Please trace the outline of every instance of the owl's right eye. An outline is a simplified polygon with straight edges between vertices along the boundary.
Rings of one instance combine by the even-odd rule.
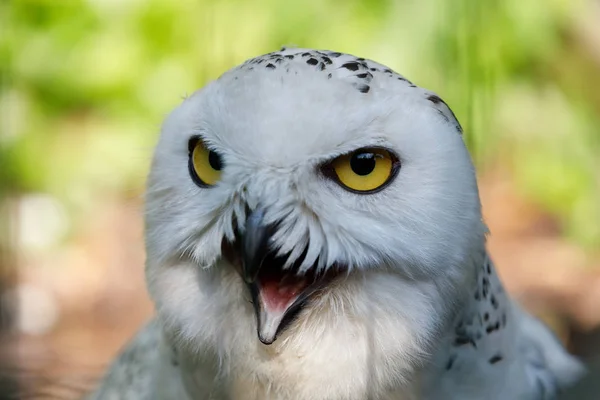
[[[188,145],[189,151],[189,160],[188,165],[190,174],[195,183],[204,188],[213,186],[219,181],[224,164],[221,155],[214,151],[208,148],[201,138],[195,137],[190,140]]]

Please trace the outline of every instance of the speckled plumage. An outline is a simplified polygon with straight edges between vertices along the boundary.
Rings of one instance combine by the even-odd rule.
[[[325,400],[480,399],[549,399],[583,373],[583,367],[562,348],[545,326],[519,308],[505,293],[485,248],[485,234],[474,170],[461,137],[462,130],[453,112],[439,96],[416,85],[379,63],[336,52],[289,48],[245,61],[183,102],[166,120],[154,158],[148,186],[146,213],[147,284],[157,309],[157,319],[142,330],[110,368],[93,399]],[[223,256],[223,241],[234,241],[236,230],[256,207],[266,208],[265,221],[278,224],[269,246],[288,256],[289,266],[298,260],[301,273],[313,267],[326,272],[342,264],[348,269],[308,303],[270,346],[258,341],[252,298],[231,261]],[[319,172],[319,164],[364,146],[384,146],[398,152],[401,164],[397,178],[382,190],[365,196],[345,191]],[[188,140],[197,134],[223,156],[225,167],[219,184],[204,190],[193,183],[188,174]]]
[[[417,89],[423,98],[429,100],[443,118],[448,122],[453,124],[458,132],[462,133],[462,128],[452,111],[440,97],[415,85],[403,76],[385,66],[374,61],[338,52],[323,50],[309,50],[283,47],[280,51],[266,54],[248,60],[233,70],[234,75],[237,71],[251,71],[257,68],[263,68],[271,70],[282,68],[288,73],[299,63],[305,63],[316,71],[326,74],[327,78],[345,81],[349,83],[361,93],[368,93],[371,88],[370,84],[375,78],[379,84],[388,85],[400,85],[404,87]],[[293,70],[293,74],[298,74],[298,70]]]

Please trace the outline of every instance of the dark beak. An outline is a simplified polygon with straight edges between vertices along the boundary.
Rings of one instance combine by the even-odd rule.
[[[256,315],[258,337],[261,342],[268,345],[274,342],[277,336],[296,316],[305,302],[307,292],[291,296],[285,305],[274,306],[272,300],[274,295],[272,291],[273,279],[280,282],[284,274],[281,268],[286,257],[281,258],[275,257],[274,252],[269,242],[276,227],[264,223],[265,209],[260,207],[250,212],[247,217],[243,232],[239,233],[236,239],[237,247],[241,257],[241,274],[249,289]],[[271,290],[267,289],[265,284],[270,284]]]
[[[239,237],[241,249],[243,278],[246,283],[251,284],[255,282],[263,260],[269,251],[268,246],[268,241],[274,228],[265,225],[264,220],[265,210],[262,208],[257,208],[248,215],[245,226],[245,230]]]

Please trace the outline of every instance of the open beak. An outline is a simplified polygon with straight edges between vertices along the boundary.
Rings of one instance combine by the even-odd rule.
[[[290,324],[298,314],[311,296],[327,282],[329,274],[317,274],[315,265],[302,275],[297,274],[297,267],[303,262],[304,254],[289,268],[284,270],[283,266],[288,256],[276,257],[276,251],[271,246],[270,239],[275,231],[275,227],[264,223],[265,209],[257,208],[248,215],[243,233],[238,233],[235,248],[241,264],[240,272],[250,291],[256,313],[258,338],[263,343],[268,345],[273,343],[276,339],[278,334]]]

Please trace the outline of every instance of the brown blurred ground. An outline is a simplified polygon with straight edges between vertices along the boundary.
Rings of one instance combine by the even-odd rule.
[[[21,362],[19,373],[26,385],[35,389],[40,398],[76,398],[98,378],[107,364],[144,321],[152,316],[152,307],[145,291],[143,272],[144,260],[140,203],[133,201],[107,201],[105,207],[90,216],[83,233],[55,260],[21,260],[21,281],[48,294],[56,301],[60,315],[48,334],[20,336],[17,346],[8,348]],[[480,184],[485,218],[491,230],[489,247],[508,290],[553,326],[566,342],[573,334],[600,326],[600,255],[591,256],[560,237],[561,229],[552,218],[519,196],[507,174],[494,172],[482,177]],[[36,302],[32,300],[21,305],[21,313],[35,313]],[[55,264],[40,269],[39,262]],[[583,348],[584,353],[591,350]]]

